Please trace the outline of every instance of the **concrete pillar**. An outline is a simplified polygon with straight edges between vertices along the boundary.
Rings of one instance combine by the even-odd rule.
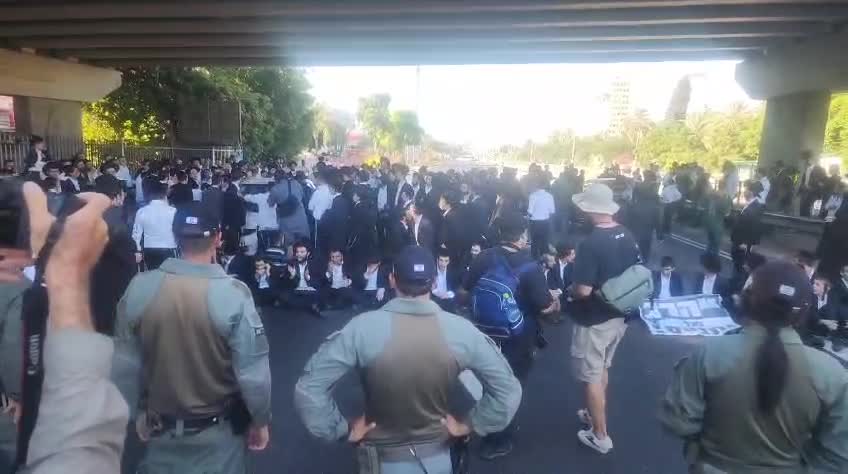
[[[828,118],[831,91],[811,91],[770,98],[767,102],[760,152],[759,162],[761,166],[769,167],[781,159],[787,166],[798,162],[802,151],[807,150],[819,155],[823,147],[825,130]]]
[[[52,137],[82,137],[82,102],[31,97],[14,96],[16,124],[16,131],[21,134],[38,135],[48,139]]]

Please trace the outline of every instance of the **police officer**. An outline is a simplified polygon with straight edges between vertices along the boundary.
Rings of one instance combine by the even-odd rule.
[[[411,473],[449,474],[453,471],[450,452],[450,438],[466,436],[473,430],[481,435],[503,430],[513,417],[521,401],[521,387],[496,345],[465,319],[443,311],[430,298],[435,272],[435,261],[430,251],[418,246],[407,246],[397,255],[389,280],[398,295],[380,309],[357,316],[341,330],[331,335],[310,360],[295,388],[295,405],[303,422],[312,434],[326,440],[346,440],[357,445],[361,473],[397,474]],[[364,416],[351,420],[343,417],[330,393],[339,379],[353,369],[360,373],[367,396]],[[464,416],[454,411],[452,394],[460,384],[460,374],[468,368],[482,383],[485,388],[478,403]]]
[[[686,453],[691,473],[704,474],[743,473],[755,474],[838,473],[848,472],[848,373],[835,359],[826,353],[804,345],[793,326],[809,306],[810,284],[802,270],[787,262],[771,262],[761,266],[753,273],[750,286],[742,293],[742,308],[747,322],[741,333],[713,338],[677,365],[675,375],[661,405],[660,420],[670,431],[686,440]]]
[[[217,218],[213,211],[196,203],[189,203],[175,214],[173,228],[182,252],[182,259],[169,258],[156,270],[137,275],[119,304],[113,377],[132,409],[137,408],[136,432],[147,448],[139,469],[141,473],[245,473],[247,469],[247,450],[262,450],[268,445],[271,414],[271,383],[266,336],[248,287],[227,275],[218,264],[210,264],[222,239]]]

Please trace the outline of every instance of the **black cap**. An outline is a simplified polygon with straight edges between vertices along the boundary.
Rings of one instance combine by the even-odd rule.
[[[804,271],[796,265],[785,261],[771,261],[760,266],[754,271],[751,277],[751,283],[748,289],[756,300],[761,301],[773,299],[781,299],[785,301],[795,310],[803,310],[810,304],[812,289],[811,285]]]
[[[203,206],[198,202],[191,202],[177,208],[174,219],[173,226],[174,235],[178,237],[197,238],[209,237],[219,230],[219,218],[217,214],[207,206]]]
[[[413,245],[408,245],[399,252],[394,261],[394,273],[396,278],[400,281],[407,283],[424,283],[432,281],[436,273],[435,260],[432,253],[428,250],[422,247]]]

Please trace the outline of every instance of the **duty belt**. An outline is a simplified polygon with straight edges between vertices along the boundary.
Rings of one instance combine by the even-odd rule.
[[[450,446],[443,441],[437,441],[420,444],[413,443],[405,445],[386,447],[377,447],[379,458],[381,462],[398,462],[415,461],[417,456],[418,459],[430,457],[446,452],[450,449]]]
[[[160,415],[161,431],[168,431],[176,429],[179,423],[182,423],[184,432],[199,432],[218,424],[228,419],[227,413],[222,413],[222,414],[200,418],[182,419],[165,415]]]

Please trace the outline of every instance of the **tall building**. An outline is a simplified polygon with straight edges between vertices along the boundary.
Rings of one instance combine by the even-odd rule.
[[[630,82],[617,76],[612,82],[608,96],[608,111],[609,115],[608,124],[608,132],[613,135],[622,135],[624,125],[626,118],[631,114],[630,89]]]

